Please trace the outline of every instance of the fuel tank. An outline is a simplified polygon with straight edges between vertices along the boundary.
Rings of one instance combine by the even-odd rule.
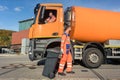
[[[88,42],[100,42],[102,43],[106,41],[111,39],[120,40],[120,12],[115,12],[111,11],[101,10],[94,9],[81,7],[73,6],[72,9],[72,14],[71,27],[72,29],[70,35],[71,33],[71,38],[79,41]]]

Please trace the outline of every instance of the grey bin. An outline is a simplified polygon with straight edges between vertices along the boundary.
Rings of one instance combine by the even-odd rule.
[[[47,52],[47,59],[46,59],[43,71],[42,75],[50,78],[50,79],[54,78],[56,73],[58,69],[59,64],[58,66],[59,60],[59,58],[58,58],[60,51],[59,49],[48,49]]]

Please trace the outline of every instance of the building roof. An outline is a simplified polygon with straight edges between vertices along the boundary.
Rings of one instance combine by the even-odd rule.
[[[28,19],[19,21],[19,23],[20,23],[28,21],[34,20],[34,18],[32,18]]]

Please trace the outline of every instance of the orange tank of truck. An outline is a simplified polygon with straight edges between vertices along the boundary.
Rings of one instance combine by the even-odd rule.
[[[93,41],[98,42],[103,42],[107,40],[113,39],[118,40],[116,39],[120,39],[120,12],[116,12],[101,10],[92,9],[88,8],[79,7],[73,6],[72,9],[72,25],[71,38],[77,40],[85,42],[89,42]]]

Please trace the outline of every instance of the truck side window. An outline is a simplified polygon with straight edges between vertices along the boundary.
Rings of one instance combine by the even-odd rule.
[[[44,18],[43,16],[42,22],[40,21],[38,22],[43,24],[54,22],[55,22],[57,18],[57,10],[54,10],[46,9],[44,13]]]

